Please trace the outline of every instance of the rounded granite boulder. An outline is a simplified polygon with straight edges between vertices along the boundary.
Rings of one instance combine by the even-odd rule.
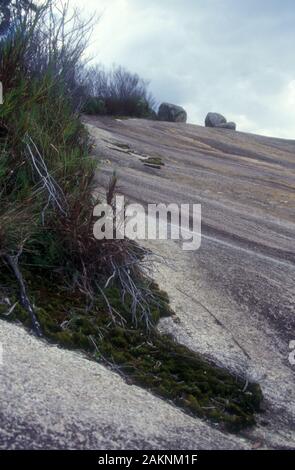
[[[158,113],[158,119],[162,121],[175,122],[186,122],[187,118],[187,114],[185,110],[180,106],[168,103],[162,103],[159,108]]]

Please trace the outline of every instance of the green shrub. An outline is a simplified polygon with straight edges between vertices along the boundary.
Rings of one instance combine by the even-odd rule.
[[[154,118],[156,114],[154,110],[155,106],[155,100],[148,92],[148,82],[142,79],[136,74],[132,74],[124,68],[119,66],[115,67],[108,71],[99,66],[95,66],[88,69],[86,83],[86,94],[88,94],[88,98],[84,107],[83,111],[88,114],[100,114],[126,116],[145,118]]]
[[[12,269],[20,282],[24,266],[30,266],[31,275],[42,268],[43,276],[74,292],[83,290],[86,306],[101,294],[101,287],[111,275],[114,284],[122,288],[122,292],[129,292],[135,297],[131,309],[134,322],[141,321],[148,327],[152,323],[151,304],[154,300],[148,289],[140,287],[145,282],[141,267],[142,252],[134,243],[127,240],[96,240],[93,235],[93,208],[97,201],[93,198],[95,162],[90,156],[90,144],[87,132],[81,123],[77,105],[77,95],[73,92],[79,88],[73,77],[79,76],[81,66],[80,57],[82,53],[80,39],[81,30],[74,17],[72,28],[76,31],[76,36],[69,35],[71,40],[65,42],[61,36],[67,12],[61,12],[59,17],[52,13],[55,3],[49,2],[45,8],[23,13],[16,21],[14,30],[0,40],[0,79],[4,85],[4,105],[0,107],[0,126],[2,138],[0,145],[0,269]],[[107,199],[112,200],[115,186],[111,184]],[[101,101],[92,100],[91,106],[103,108]],[[21,296],[29,301],[29,289]],[[47,34],[48,22],[51,26],[49,40]],[[108,312],[112,318],[112,307],[110,303]]]
[[[105,103],[103,99],[93,97],[89,97],[86,101],[83,109],[84,113],[91,115],[103,115],[107,114],[107,111]]]

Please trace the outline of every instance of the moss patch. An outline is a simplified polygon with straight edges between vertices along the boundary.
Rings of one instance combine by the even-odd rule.
[[[131,148],[129,144],[127,144],[119,142],[114,142],[114,144],[115,146],[120,148],[124,150],[130,150],[131,152]]]
[[[165,165],[160,157],[149,157],[146,159],[142,159],[141,161],[147,166],[160,167]]]
[[[254,412],[259,411],[262,394],[258,384],[249,384],[245,390],[245,382],[226,371],[211,364],[185,347],[176,343],[171,337],[159,334],[156,329],[146,332],[142,326],[136,327],[132,324],[128,298],[123,304],[119,290],[115,287],[108,288],[106,294],[122,317],[118,323],[111,320],[103,298],[97,298],[95,303],[87,312],[84,307],[86,301],[80,293],[64,292],[43,276],[37,275],[29,281],[30,290],[38,318],[45,336],[52,341],[68,348],[84,350],[92,359],[114,363],[124,375],[128,377],[130,382],[144,387],[161,397],[171,400],[176,405],[196,416],[209,419],[230,431],[237,431],[255,424]],[[170,310],[166,295],[154,286],[154,290],[159,300],[152,313],[156,322],[161,315],[170,315]],[[27,312],[18,304],[10,315],[1,317],[14,321],[19,320],[29,328],[30,324]],[[16,301],[16,292],[10,292],[10,302]],[[0,315],[7,311],[7,306],[0,304]],[[14,285],[11,278],[8,285]]]

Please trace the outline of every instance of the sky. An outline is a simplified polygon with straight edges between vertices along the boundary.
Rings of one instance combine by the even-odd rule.
[[[188,122],[203,125],[207,111],[221,112],[229,121],[236,121],[238,130],[271,136],[295,139],[295,0],[290,0],[69,0],[81,10],[81,15],[88,15],[96,11],[100,18],[94,30],[88,52],[95,62],[109,66],[113,64],[122,65],[150,81],[150,89],[159,104],[165,101],[183,106],[188,114]]]

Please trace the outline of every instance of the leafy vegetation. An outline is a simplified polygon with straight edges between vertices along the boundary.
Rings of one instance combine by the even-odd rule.
[[[45,7],[15,16],[15,33],[6,35],[1,42],[0,79],[3,83],[5,96],[4,105],[0,107],[1,146],[0,241],[0,259],[3,267],[12,269],[20,280],[22,267],[27,264],[49,270],[54,269],[59,275],[59,284],[68,288],[82,290],[89,304],[100,292],[100,285],[110,276],[121,285],[123,291],[134,296],[133,317],[145,318],[146,325],[149,325],[150,295],[147,290],[141,291],[142,275],[140,261],[142,254],[136,245],[126,240],[109,240],[98,242],[93,235],[93,208],[97,202],[93,195],[93,179],[96,163],[89,155],[89,138],[79,118],[79,74],[82,68],[80,57],[83,52],[81,44],[81,33],[87,32],[88,25],[80,24],[76,17],[72,17],[72,27],[77,33],[63,33],[67,11],[62,9],[59,18],[52,9],[54,5],[46,3]],[[115,186],[111,183],[107,200],[112,201]],[[45,37],[44,44],[40,43],[40,37]]]
[[[147,166],[152,166],[150,167],[160,168],[165,165],[161,158],[159,157],[147,157],[149,158],[141,159],[141,161]]]
[[[107,72],[103,67],[95,66],[88,69],[87,74],[87,93],[88,97],[84,107],[84,112],[88,114],[114,115],[147,118],[155,118],[156,114],[154,110],[155,106],[155,100],[147,91],[148,83],[142,79],[136,74],[131,73],[122,67],[118,66]]]

